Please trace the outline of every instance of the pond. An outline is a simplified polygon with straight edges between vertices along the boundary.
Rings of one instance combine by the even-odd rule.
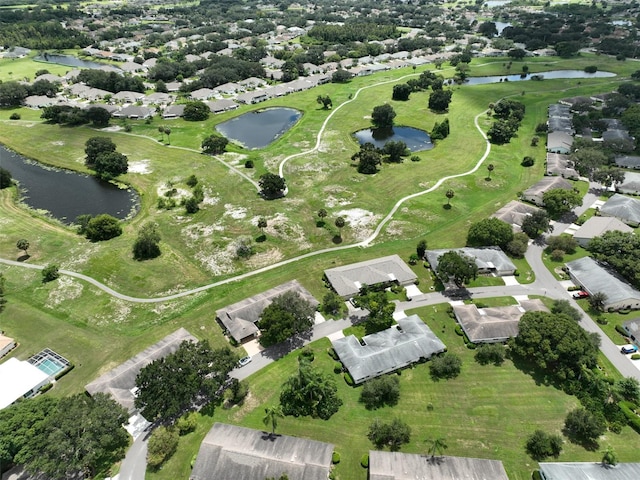
[[[70,171],[46,167],[11,151],[0,145],[0,166],[10,172],[13,178],[19,182],[23,202],[33,209],[48,211],[51,216],[70,225],[79,215],[86,214],[98,215],[104,212],[117,218],[122,219],[136,213],[139,203],[139,197],[133,189],[121,189],[110,183],[102,181],[94,177]]]
[[[54,53],[43,53],[34,57],[35,61],[58,64],[73,67],[88,69],[97,69],[107,67],[113,68],[115,72],[118,68],[112,65],[85,60],[80,59],[74,56]]]
[[[487,8],[491,8],[500,7],[505,5],[511,3],[511,0],[489,0],[484,3],[484,4]]]
[[[354,135],[360,144],[370,143],[374,144],[377,148],[382,148],[388,141],[403,141],[411,152],[415,152],[433,149],[433,144],[428,133],[422,130],[410,127],[394,127],[391,129],[366,129],[358,131]]]
[[[581,70],[558,70],[553,71],[534,73],[523,76],[519,74],[504,75],[498,76],[490,76],[470,77],[465,81],[464,85],[476,85],[498,83],[506,81],[512,82],[517,81],[530,81],[533,75],[541,76],[545,79],[582,79],[615,77],[616,73],[601,71],[593,73],[587,73]]]
[[[512,24],[508,22],[495,21],[494,23],[495,23],[498,34],[498,36],[500,36],[505,28],[512,26]]]
[[[216,130],[230,140],[235,142],[246,148],[253,149],[264,148],[284,134],[298,121],[302,114],[300,111],[290,108],[269,108],[249,112],[222,123],[216,126]]]

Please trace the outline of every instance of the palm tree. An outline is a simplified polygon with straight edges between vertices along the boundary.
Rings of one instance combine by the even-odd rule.
[[[494,169],[495,168],[493,164],[488,164],[487,167],[488,171],[488,175],[487,180],[491,180],[491,174]]]
[[[454,190],[450,189],[448,189],[445,194],[448,200],[448,201],[447,205],[450,205],[450,201],[455,195],[455,194]]]
[[[171,129],[168,127],[164,127],[164,133],[167,135],[168,139],[168,143],[170,146],[170,139]]]
[[[441,437],[438,437],[434,439],[428,439],[427,442],[429,445],[429,451],[432,461],[438,453],[442,457],[444,450],[448,449],[448,446],[445,439]]]
[[[338,235],[341,239],[341,229],[344,227],[346,223],[344,218],[342,217],[337,217],[335,221],[335,226],[339,229],[339,233]]]
[[[328,214],[326,210],[323,208],[321,208],[318,212],[317,214],[320,219],[320,222],[324,223],[324,218],[326,218]]]
[[[163,126],[159,126],[158,129],[158,131],[161,135],[161,140],[159,141],[163,142],[164,138],[164,135],[165,131]]]
[[[258,220],[257,225],[260,229],[263,236],[264,234],[264,228],[268,227],[267,226],[267,221],[264,217],[260,217]]]
[[[271,426],[271,435],[274,435],[277,427],[278,418],[283,418],[284,416],[282,409],[280,405],[272,405],[272,406],[265,408],[265,415],[263,418],[263,423],[266,427]]]

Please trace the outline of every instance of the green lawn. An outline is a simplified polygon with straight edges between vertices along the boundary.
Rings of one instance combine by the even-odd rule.
[[[306,437],[333,443],[342,458],[336,468],[339,478],[346,480],[366,479],[366,471],[359,464],[361,456],[373,447],[366,437],[367,427],[376,418],[388,420],[396,416],[409,421],[412,429],[411,443],[400,450],[409,453],[425,453],[427,438],[444,437],[449,446],[445,454],[484,458],[501,459],[511,480],[529,480],[536,463],[525,454],[523,446],[527,436],[538,428],[549,432],[560,433],[566,413],[577,404],[577,400],[551,386],[538,383],[536,379],[520,371],[508,360],[500,367],[478,365],[473,358],[474,352],[466,348],[454,331],[455,322],[447,316],[445,304],[406,312],[419,314],[446,344],[450,352],[458,354],[463,360],[463,373],[455,380],[434,382],[429,375],[428,363],[401,371],[401,397],[398,406],[368,412],[358,401],[359,389],[347,386],[342,377],[332,373],[334,362],[326,353],[330,341],[322,340],[314,343],[315,366],[334,376],[344,405],[329,421],[304,418],[283,418],[278,425],[278,433]],[[230,409],[217,408],[213,417],[201,417],[201,426],[188,441],[183,441],[177,453],[160,472],[148,474],[150,480],[188,478],[189,463],[198,450],[200,441],[214,421],[226,422],[259,429],[265,428],[262,423],[264,407],[278,402],[279,386],[296,369],[297,357],[294,353],[258,372],[249,379],[251,393],[243,406]],[[608,434],[601,446],[611,445],[619,455],[621,461],[634,461],[640,446],[640,437],[626,426],[621,434]],[[574,444],[566,443],[559,461],[599,461],[600,452],[589,452]],[[356,333],[360,326],[345,333]]]

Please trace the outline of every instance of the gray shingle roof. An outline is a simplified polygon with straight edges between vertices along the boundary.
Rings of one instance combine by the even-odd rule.
[[[325,274],[333,289],[340,295],[345,298],[352,297],[359,293],[361,286],[366,285],[374,285],[394,281],[398,281],[401,285],[405,285],[415,282],[417,276],[398,255],[393,255],[325,270]]]
[[[332,341],[333,346],[341,361],[357,384],[374,377],[388,373],[418,361],[422,358],[427,359],[433,355],[446,351],[446,346],[416,314],[397,320],[398,325],[374,334],[363,336],[364,345],[353,335]]]
[[[636,341],[640,341],[640,316],[631,320],[624,322],[623,325],[627,332],[634,337]]]
[[[616,275],[602,266],[590,257],[583,257],[566,264],[572,277],[591,294],[602,292],[607,296],[606,307],[612,306],[620,302],[624,302],[628,300],[635,301],[640,301],[640,292],[635,289]]]
[[[548,152],[546,157],[547,159],[547,163],[546,167],[547,175],[556,175],[568,178],[573,178],[577,179],[579,176],[577,172],[573,167],[573,162],[571,162],[568,155]]]
[[[259,330],[255,323],[258,322],[263,311],[272,301],[276,297],[288,291],[296,291],[316,308],[319,303],[308,290],[306,290],[297,280],[293,280],[285,283],[261,293],[216,311],[216,317],[224,326],[232,337],[239,342],[246,338],[257,334]]]
[[[524,197],[531,196],[542,195],[546,192],[553,189],[563,189],[570,190],[573,188],[572,184],[562,178],[556,177],[545,177],[539,181],[523,192]]]
[[[483,308],[479,309],[473,304],[452,306],[458,321],[472,343],[505,341],[509,338],[517,336],[519,322],[523,314],[527,311],[549,311],[539,299],[521,301],[519,305]]]
[[[635,199],[619,194],[614,194],[600,209],[600,214],[618,218],[629,224],[636,225],[640,223],[640,200]]]
[[[141,369],[155,360],[165,357],[170,354],[175,352],[183,341],[198,342],[185,328],[180,328],[117,367],[109,371],[84,387],[90,395],[100,392],[109,394],[121,405],[131,413],[134,409],[134,396],[132,391],[135,387],[136,378]]]
[[[616,156],[614,160],[616,165],[621,167],[628,168],[640,168],[640,156]]]
[[[581,240],[585,241],[601,235],[609,231],[618,231],[630,233],[634,231],[633,229],[625,224],[620,220],[614,217],[594,216],[587,220],[574,234],[574,238],[579,241]]]
[[[278,478],[284,473],[292,480],[327,480],[330,471],[334,445],[322,442],[282,435],[271,436],[265,432],[216,422],[203,441],[190,476],[190,480],[262,480],[273,477]]]
[[[436,457],[432,459],[429,455],[409,454],[397,452],[369,451],[369,480],[509,480],[501,461],[462,457]]]
[[[530,215],[539,210],[539,208],[532,205],[523,203],[518,201],[512,200],[491,216],[501,220],[515,227],[519,230],[525,218]]]
[[[515,266],[503,251],[498,247],[475,248],[463,247],[464,248],[450,249],[428,250],[426,253],[426,257],[433,271],[437,270],[440,257],[447,252],[452,251],[466,256],[474,260],[480,272],[494,271],[498,274],[505,274],[510,275],[516,270]]]
[[[624,180],[622,183],[618,184],[616,188],[620,191],[629,193],[633,194],[637,194],[640,190],[640,173],[627,171],[624,175]]]
[[[604,466],[600,463],[580,462],[569,463],[549,462],[539,462],[541,472],[546,480],[637,480],[640,476],[640,463],[620,463],[615,466]]]

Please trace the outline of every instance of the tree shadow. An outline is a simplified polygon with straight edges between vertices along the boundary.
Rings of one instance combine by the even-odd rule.
[[[321,228],[323,228],[326,224],[327,223],[323,220],[317,220],[316,223],[316,227]]]
[[[599,444],[596,440],[592,439],[588,439],[578,436],[574,433],[566,428],[562,428],[562,433],[573,443],[582,446],[585,450],[593,452],[598,450]]]
[[[30,258],[30,256],[29,254],[26,254],[19,256],[17,259],[18,262],[24,262]]]
[[[259,235],[255,240],[257,243],[261,243],[265,241],[266,241],[266,234],[262,233],[264,234]]]
[[[492,178],[490,177],[485,177],[485,178],[484,180],[488,182],[492,181]]]
[[[450,204],[446,203],[448,204],[443,204],[443,209],[448,210],[450,210],[452,208]]]
[[[335,244],[341,244],[343,240],[341,236],[339,235],[334,235],[332,239],[332,242]]]

